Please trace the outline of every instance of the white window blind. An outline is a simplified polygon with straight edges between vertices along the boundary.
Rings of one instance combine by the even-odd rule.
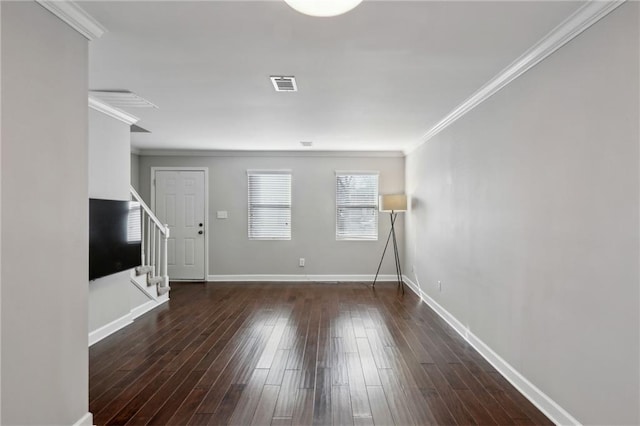
[[[248,233],[249,239],[270,239],[291,240],[291,173],[287,171],[260,171],[248,170]]]
[[[141,241],[141,214],[140,203],[135,201],[129,201],[129,212],[127,218],[127,242],[132,243],[136,243]]]
[[[336,172],[336,240],[377,240],[378,236],[378,174],[374,172]]]

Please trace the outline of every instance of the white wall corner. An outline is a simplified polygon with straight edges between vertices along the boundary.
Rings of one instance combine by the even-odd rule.
[[[90,41],[101,37],[107,31],[104,27],[83,9],[73,1],[49,0],[36,0],[40,5],[52,13],[57,17],[66,23],[85,37]]]
[[[533,384],[479,338],[469,331],[467,327],[426,293],[415,283],[406,276],[402,276],[405,284],[460,335],[507,380],[522,394],[543,413],[557,425],[580,425],[580,422]]]
[[[139,121],[139,118],[133,115],[114,107],[91,96],[88,96],[88,106],[93,109],[106,115],[123,122],[129,126]]]
[[[455,122],[474,108],[489,98],[530,69],[548,57],[557,50],[624,3],[627,0],[614,0],[610,1],[588,0],[582,6],[504,69],[427,131],[419,142],[404,151],[405,155],[409,154]]]
[[[80,419],[73,424],[73,426],[92,426],[93,424],[93,417],[91,412],[87,412],[87,413],[83,415]]]

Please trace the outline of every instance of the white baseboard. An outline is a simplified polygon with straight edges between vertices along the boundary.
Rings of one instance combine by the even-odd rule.
[[[92,426],[93,424],[93,414],[89,413],[86,413],[85,415],[81,417],[78,421],[73,424],[73,426]]]
[[[130,314],[133,320],[137,318],[155,308],[165,303],[169,300],[168,293],[158,296],[157,299],[148,301],[148,302],[141,305],[132,309]]]
[[[256,274],[254,275],[207,275],[207,282],[299,282],[372,282],[376,275],[304,275],[288,274],[280,275]],[[377,280],[380,282],[396,280],[396,275],[379,275]]]
[[[130,313],[125,315],[95,330],[89,333],[89,347],[110,335],[125,327],[133,322],[133,320]]]
[[[480,339],[476,336],[455,317],[426,293],[415,283],[407,277],[403,276],[404,283],[457,332],[504,377],[521,393],[542,412],[557,425],[579,425],[581,423],[527,379],[505,360],[502,358]]]
[[[89,347],[121,329],[131,324],[137,318],[155,308],[165,303],[170,299],[167,293],[166,295],[159,296],[157,300],[151,300],[139,306],[134,308],[127,314],[89,333]]]
[[[93,419],[92,414],[91,412],[87,412],[86,414],[82,416],[79,420],[74,423],[73,426],[92,426],[93,424]]]

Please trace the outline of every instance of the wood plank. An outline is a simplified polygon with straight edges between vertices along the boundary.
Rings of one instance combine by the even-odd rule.
[[[368,386],[367,391],[372,411],[372,415],[375,425],[390,425],[395,424],[382,386]]]
[[[232,416],[229,421],[229,425],[239,425],[241,426],[250,424],[256,411],[268,373],[268,370],[264,369],[256,369],[247,383],[236,406]]]
[[[257,364],[256,368],[262,369],[263,368],[270,368],[274,362],[280,341],[284,333],[286,327],[287,319],[285,318],[280,318],[275,325],[274,329],[267,341],[265,347]]]
[[[355,417],[353,418],[354,426],[374,426],[373,418],[371,417]]]
[[[433,364],[423,364],[423,368],[425,369],[432,380],[436,388],[438,393],[443,400],[445,404],[458,424],[478,424],[465,407],[440,371],[437,365]]]
[[[372,416],[367,393],[366,385],[362,371],[361,361],[358,353],[346,353],[349,384],[349,388],[353,417],[370,417]]]
[[[367,386],[381,386],[381,384],[374,358],[369,343],[368,338],[358,338],[357,342],[364,379]]]
[[[511,418],[498,402],[462,364],[452,364],[452,367],[465,383],[469,387],[470,391],[460,391],[463,392],[468,392],[464,397],[475,399],[479,405],[489,412],[491,417],[499,424],[506,424],[513,423],[514,419]],[[464,405],[469,405],[466,401]]]
[[[280,385],[283,379],[287,362],[289,356],[290,350],[286,349],[281,349],[276,351],[273,361],[269,369],[269,374],[266,381],[266,385]]]
[[[208,413],[209,417],[209,420],[207,424],[214,425],[226,425],[233,414],[237,405],[246,386],[245,384],[232,384],[226,391],[218,408],[214,414]],[[203,413],[198,413],[195,417]]]
[[[290,417],[274,417],[269,425],[274,426],[292,426],[292,418]]]
[[[333,425],[353,425],[353,418],[349,386],[332,386],[331,397],[331,405],[332,421]],[[317,424],[328,424],[326,423],[314,423]]]
[[[322,425],[331,423],[331,412],[333,404],[333,399],[331,384],[331,380],[332,374],[330,369],[324,368],[317,368],[316,386],[314,392],[313,423],[317,425]]]
[[[265,385],[257,405],[254,416],[250,424],[258,426],[271,424],[275,407],[280,389],[280,386],[269,385]]]
[[[379,336],[377,329],[365,329],[375,364],[378,369],[387,368],[391,368],[391,363],[388,358],[386,351],[384,349],[385,347],[382,342]]]
[[[389,369],[380,369],[379,372],[382,384],[389,408],[390,411],[396,424],[405,425],[419,425],[412,415],[408,404],[407,403],[407,398],[393,370]]]
[[[300,389],[297,395],[294,407],[292,424],[299,426],[308,426],[313,425],[314,397],[314,390],[310,389]]]
[[[298,386],[300,379],[300,370],[286,370],[284,374],[279,394],[274,412],[274,417],[292,417],[298,392]]]
[[[346,360],[346,354],[343,342],[343,338],[340,337],[331,339],[331,352],[330,363],[332,374],[332,384],[337,386],[348,385],[348,372]]]

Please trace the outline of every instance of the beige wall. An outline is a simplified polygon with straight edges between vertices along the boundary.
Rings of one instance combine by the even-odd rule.
[[[408,254],[405,267],[409,277],[516,369],[583,424],[639,424],[639,199],[639,62],[638,3],[628,2],[407,157],[407,189],[413,205],[406,228]],[[441,280],[442,292],[435,285]]]
[[[2,424],[71,425],[88,412],[87,283],[88,268],[87,133],[87,40],[35,2],[1,2],[2,133],[2,235],[1,367],[2,373]]]
[[[141,156],[140,175],[141,196],[150,202],[150,175],[152,166],[203,166],[209,168],[209,275],[242,275],[253,274],[288,275],[344,275],[375,274],[389,228],[387,214],[380,214],[379,241],[373,242],[335,241],[335,170],[380,170],[379,192],[404,192],[404,159],[400,157],[329,157],[295,155],[254,156],[238,153],[231,156],[168,157],[158,156]],[[292,169],[292,241],[249,241],[247,235],[247,169]],[[382,274],[395,274],[392,251],[385,257]],[[226,210],[229,214],[229,220],[216,219],[216,210]],[[303,269],[297,265],[300,257],[306,258],[306,265]],[[400,218],[399,234],[403,235],[402,223]]]

